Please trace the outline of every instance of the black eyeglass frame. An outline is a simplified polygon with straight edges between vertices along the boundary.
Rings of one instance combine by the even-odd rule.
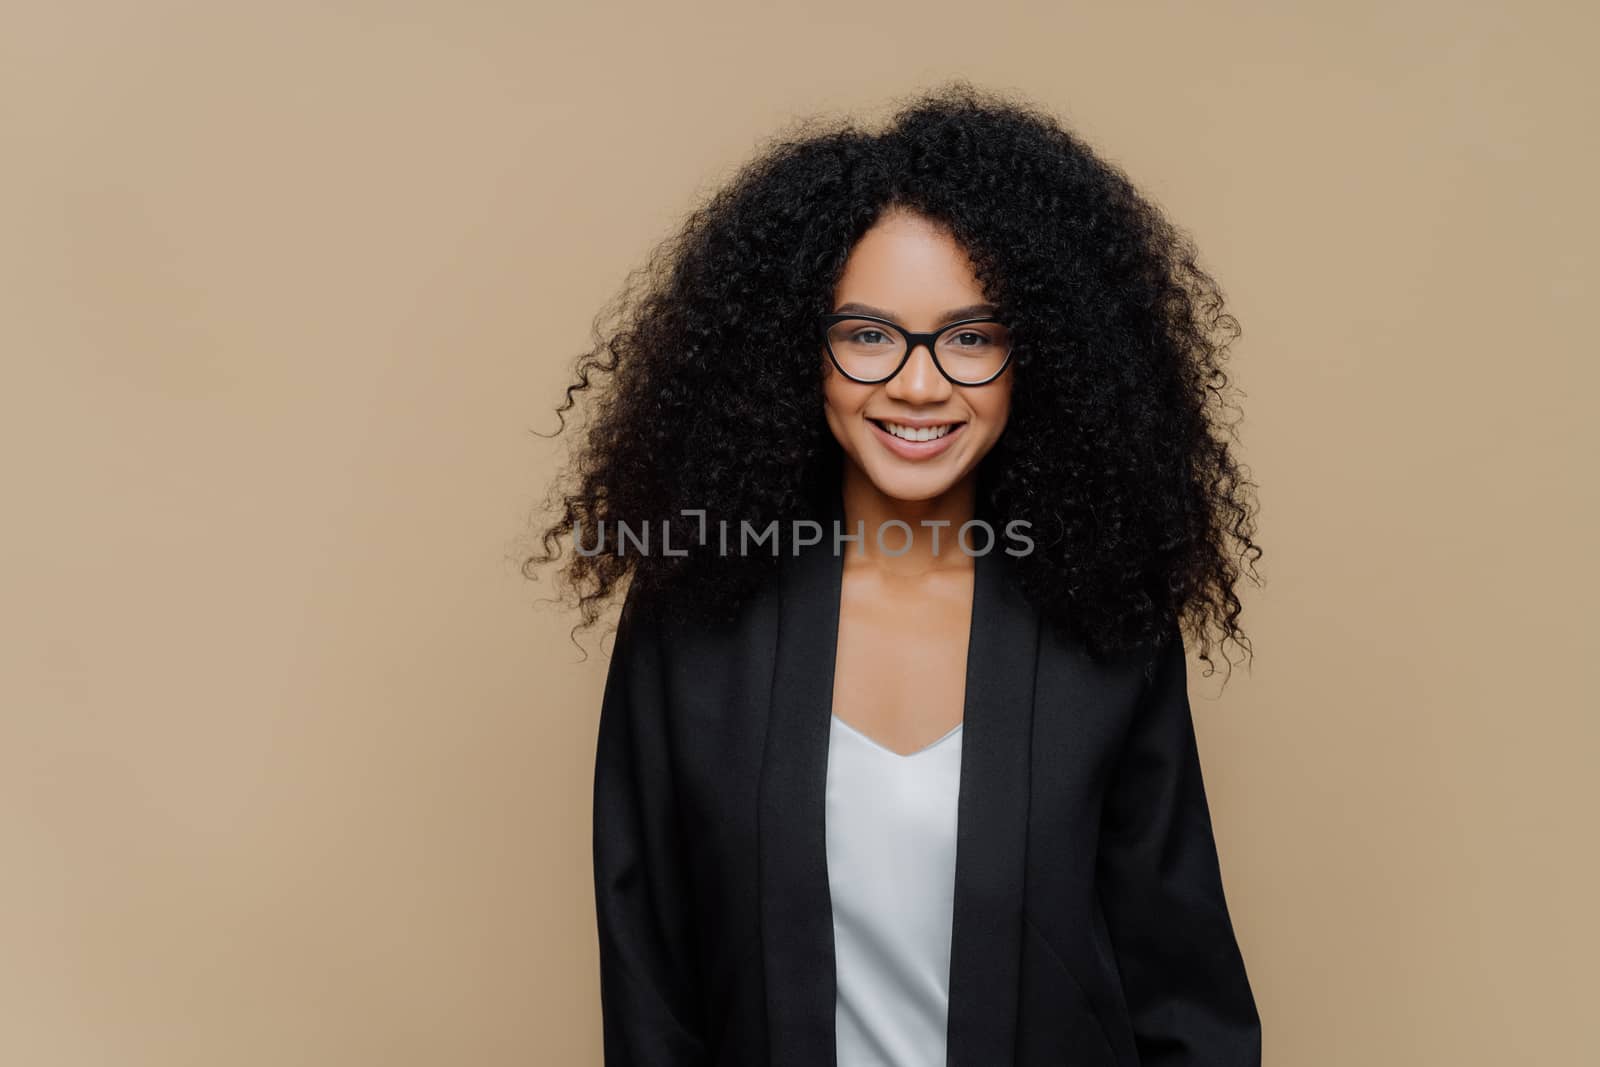
[[[957,386],[972,387],[989,384],[1002,375],[1010,364],[1015,348],[1008,338],[1008,348],[999,368],[987,378],[974,382],[961,381],[951,376],[939,361],[936,350],[937,338],[956,328],[982,323],[1006,325],[1001,319],[994,317],[973,318],[950,323],[932,332],[914,332],[890,320],[862,314],[846,313],[823,315],[818,319],[824,344],[833,366],[849,380],[862,384],[881,384],[893,379],[905,366],[916,347],[925,344],[936,368],[948,381]],[[891,372],[877,379],[859,378],[846,371],[833,351],[828,335],[831,326],[844,321],[864,321],[891,327],[906,340],[905,350],[900,360]]]

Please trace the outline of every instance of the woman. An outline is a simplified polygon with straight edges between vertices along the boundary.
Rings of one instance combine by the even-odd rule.
[[[1228,384],[1219,366],[1237,327],[1187,241],[1111,167],[1045,114],[958,83],[906,105],[880,133],[845,126],[786,138],[694,213],[620,305],[621,319],[580,363],[563,412],[597,371],[611,376],[531,569],[570,533],[578,549],[564,570],[588,624],[625,577],[629,582],[601,709],[594,789],[594,852],[606,1063],[662,1065],[1257,1065],[1259,1020],[1225,901],[1188,703],[1182,626],[1241,642],[1234,553],[1256,559],[1250,498],[1214,403]]]

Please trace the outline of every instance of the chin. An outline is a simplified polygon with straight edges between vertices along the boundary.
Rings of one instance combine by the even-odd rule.
[[[909,474],[903,471],[885,471],[880,464],[876,469],[869,468],[866,473],[876,488],[888,498],[908,502],[917,502],[933,499],[950,490],[958,480],[946,471],[929,471],[919,474]]]

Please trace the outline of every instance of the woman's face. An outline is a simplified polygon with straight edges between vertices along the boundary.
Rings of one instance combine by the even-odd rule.
[[[996,380],[980,386],[957,386],[941,374],[925,345],[920,345],[894,378],[879,384],[860,384],[839,373],[823,349],[823,391],[826,420],[848,459],[886,496],[904,502],[939,498],[971,474],[1001,435],[1008,417],[1013,374],[1010,364]],[[933,332],[947,323],[993,314],[964,249],[936,223],[902,208],[886,212],[852,249],[835,293],[834,313],[857,312],[885,318],[909,330]],[[895,423],[922,426],[951,425],[948,435],[935,442],[906,444],[883,427]],[[975,344],[978,338],[968,336],[956,343]]]

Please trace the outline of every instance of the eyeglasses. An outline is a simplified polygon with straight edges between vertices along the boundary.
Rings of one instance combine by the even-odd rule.
[[[999,377],[1009,362],[1012,349],[1010,330],[996,318],[976,318],[950,323],[931,333],[912,332],[889,320],[857,314],[832,314],[819,317],[819,324],[831,361],[844,376],[861,384],[877,384],[890,380],[905,366],[913,349],[920,344],[927,346],[937,369],[953,384],[965,386],[983,385]]]

